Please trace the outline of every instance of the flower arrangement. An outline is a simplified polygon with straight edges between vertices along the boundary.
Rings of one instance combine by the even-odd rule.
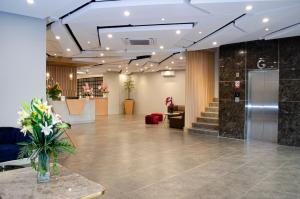
[[[83,91],[83,96],[85,97],[89,97],[93,95],[93,88],[90,87],[88,83],[84,83],[86,84],[83,86],[82,85]]]
[[[130,76],[128,78],[124,83],[124,87],[127,92],[127,97],[128,95],[127,99],[130,99],[130,94],[134,87],[134,82]]]
[[[57,169],[58,153],[65,151],[72,153],[76,150],[70,143],[68,139],[61,138],[66,129],[70,129],[70,124],[63,122],[61,116],[52,112],[51,107],[45,101],[44,103],[42,99],[34,98],[29,105],[24,102],[22,109],[19,113],[18,111],[19,117],[18,123],[22,126],[21,132],[22,132],[30,137],[30,141],[18,143],[22,147],[19,154],[19,158],[30,157],[31,165],[34,169],[38,171],[38,182],[46,182],[50,180],[50,158],[53,157],[53,171],[55,175],[57,173]]]
[[[58,82],[54,82],[52,79],[50,82],[49,80],[49,83],[47,87],[46,92],[48,98],[54,100],[59,100],[62,92],[62,89],[60,87]]]
[[[171,97],[167,97],[165,100],[165,104],[167,107],[169,113],[172,113],[174,108],[173,98]]]
[[[103,97],[107,97],[107,96],[109,92],[107,84],[103,83],[100,83],[102,84],[98,86],[98,90],[102,93]]]

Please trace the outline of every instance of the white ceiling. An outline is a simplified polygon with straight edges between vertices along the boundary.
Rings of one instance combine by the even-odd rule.
[[[47,35],[47,53],[52,56],[60,56],[71,57],[75,60],[93,61],[100,64],[82,69],[83,72],[87,70],[92,74],[101,74],[106,71],[150,72],[154,71],[171,69],[184,69],[185,63],[184,54],[185,50],[196,50],[214,48],[224,44],[261,39],[270,39],[300,35],[300,0],[189,0],[133,0],[101,1],[91,2],[87,0],[35,0],[34,4],[28,5],[25,0],[0,0],[0,10],[39,18],[49,18],[55,22],[48,26]],[[132,39],[153,39],[154,44],[147,46],[130,46],[123,41],[127,38]],[[140,59],[136,60],[137,56],[153,55],[151,58]],[[262,23],[262,18],[269,18],[269,23]],[[130,16],[124,16],[124,11],[130,11]],[[249,11],[244,10],[250,5],[254,8]],[[180,34],[176,34],[176,30],[180,30]],[[112,34],[112,38],[108,38],[108,34]],[[55,36],[61,36],[58,41]],[[160,46],[165,46],[161,50]]]

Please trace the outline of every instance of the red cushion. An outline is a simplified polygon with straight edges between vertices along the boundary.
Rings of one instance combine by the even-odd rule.
[[[150,115],[154,116],[158,116],[159,117],[159,121],[163,121],[163,114],[161,113],[153,113]]]
[[[145,123],[148,124],[158,124],[159,122],[159,117],[155,115],[146,115],[145,118]]]

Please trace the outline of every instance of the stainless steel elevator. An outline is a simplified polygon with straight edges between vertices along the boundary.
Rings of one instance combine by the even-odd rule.
[[[279,70],[254,70],[252,71],[248,71],[248,83],[247,94],[248,102],[246,107],[247,113],[247,139],[250,140],[252,139],[257,140],[271,142],[277,142],[278,130],[278,104],[279,82]]]

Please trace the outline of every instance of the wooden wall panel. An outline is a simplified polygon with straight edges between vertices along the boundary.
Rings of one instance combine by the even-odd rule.
[[[199,117],[201,112],[205,111],[205,107],[213,100],[214,96],[214,53],[206,51],[191,51],[186,53],[186,94],[185,123],[185,127],[187,128],[191,127],[191,123],[196,121],[196,118]]]
[[[58,64],[48,63],[47,61],[47,67],[46,69],[47,71],[50,75],[49,79],[53,79],[54,81],[59,83],[63,91],[62,95],[65,96],[69,97],[73,97],[77,96],[77,71],[76,66],[67,66]],[[73,74],[73,79],[71,80],[70,78],[70,74]]]

